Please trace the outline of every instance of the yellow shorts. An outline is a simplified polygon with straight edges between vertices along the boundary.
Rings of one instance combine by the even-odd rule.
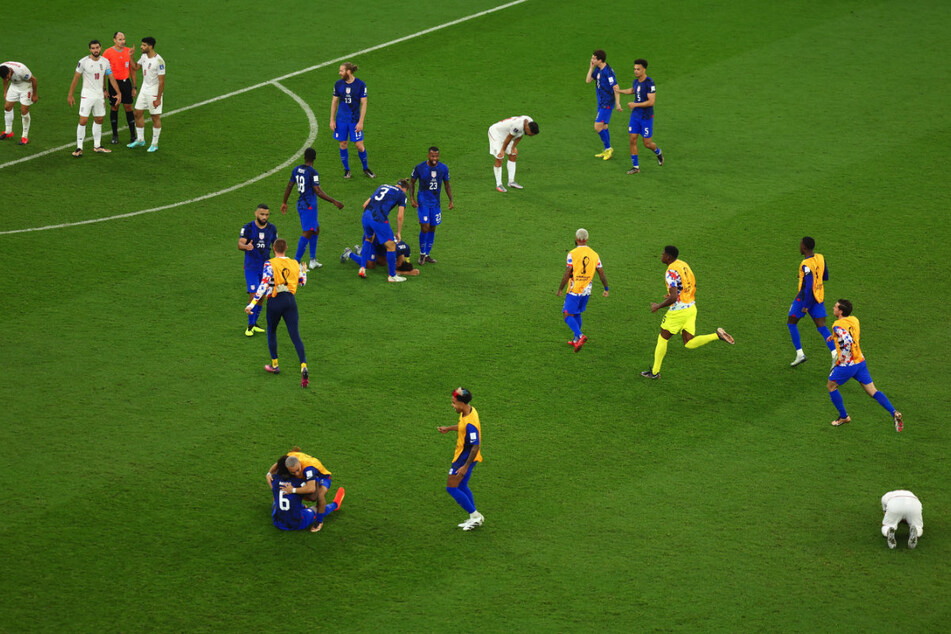
[[[668,310],[663,319],[660,327],[674,335],[684,330],[693,336],[695,333],[695,328],[697,313],[697,307],[694,305],[688,308],[677,310]]]

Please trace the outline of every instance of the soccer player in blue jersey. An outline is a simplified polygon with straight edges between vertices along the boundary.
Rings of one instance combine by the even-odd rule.
[[[264,270],[265,263],[270,256],[271,248],[278,237],[277,228],[268,221],[270,211],[268,205],[261,203],[255,211],[255,219],[242,227],[238,244],[238,249],[245,252],[244,263],[244,269],[249,300],[253,300]],[[248,325],[244,335],[251,337],[257,332],[266,332],[256,324],[261,311],[261,305],[257,304],[248,316]]]
[[[799,247],[803,259],[799,266],[799,291],[789,309],[787,324],[797,356],[789,366],[794,367],[803,363],[807,360],[802,348],[797,322],[807,314],[811,316],[819,333],[825,342],[834,359],[836,355],[835,347],[830,338],[831,334],[826,325],[826,310],[824,306],[824,282],[829,280],[827,264],[823,255],[814,252],[815,240],[807,236],[802,238]]]
[[[606,62],[606,54],[604,50],[598,49],[593,52],[586,78],[586,83],[596,82],[596,94],[598,106],[598,112],[595,119],[594,128],[603,142],[604,151],[594,156],[608,161],[613,155],[608,127],[613,111],[612,106],[618,111],[622,111],[620,100],[620,91],[614,71]]]
[[[305,163],[294,168],[289,182],[285,190],[281,210],[282,214],[286,214],[288,197],[295,186],[299,194],[297,209],[300,217],[302,233],[298,246],[295,259],[303,264],[305,250],[308,246],[311,258],[309,264],[310,269],[323,267],[321,263],[316,260],[316,249],[319,233],[317,198],[321,198],[335,205],[339,210],[345,206],[322,191],[319,185],[319,175],[314,166],[316,151],[312,148],[308,148],[304,153]]]
[[[316,532],[317,510],[303,506],[303,496],[295,492],[303,483],[302,479],[286,475],[280,475],[276,477],[269,477],[269,484],[272,492],[273,500],[271,517],[273,525],[282,530],[304,530],[310,528],[311,532]]]
[[[341,78],[335,83],[331,107],[330,127],[334,134],[334,139],[339,142],[341,160],[344,168],[344,178],[351,178],[348,149],[348,141],[353,141],[357,148],[359,157],[363,166],[363,173],[370,178],[376,178],[375,173],[368,167],[367,154],[363,139],[364,122],[367,108],[367,89],[365,83],[353,75],[359,68],[355,65],[348,62],[340,65],[338,72]]]
[[[405,241],[398,241],[396,245],[397,262],[396,271],[402,275],[416,276],[420,275],[420,270],[414,267],[410,259],[411,249]],[[387,266],[387,251],[384,245],[380,245],[374,237],[373,245],[375,252],[375,258],[366,260],[366,271],[378,266]],[[341,264],[345,264],[348,260],[355,262],[359,267],[363,265],[361,244],[356,244],[353,249],[347,246],[340,258]]]
[[[457,425],[437,427],[438,431],[444,434],[450,431],[457,432],[456,446],[448,477],[446,490],[461,507],[469,514],[469,518],[458,526],[464,530],[469,531],[483,525],[485,517],[476,509],[473,494],[468,484],[477,462],[482,463],[481,446],[481,426],[478,412],[470,405],[472,398],[471,392],[465,388],[459,387],[452,392],[452,407],[460,415]]]
[[[364,242],[362,246],[359,276],[365,278],[367,262],[374,257],[373,238],[385,246],[388,269],[388,282],[404,282],[406,278],[396,274],[396,243],[400,241],[407,199],[406,192],[409,187],[409,179],[400,179],[396,186],[387,184],[379,187],[363,204],[364,212],[362,219],[364,231]],[[395,235],[389,223],[389,213],[394,207],[398,207],[397,230]]]
[[[654,108],[656,88],[653,80],[646,73],[648,61],[639,57],[634,64],[635,79],[631,89],[620,89],[620,93],[634,95],[634,101],[628,103],[631,113],[629,123],[630,151],[633,167],[626,174],[639,174],[637,142],[638,136],[642,136],[644,146],[654,152],[660,165],[664,165],[664,158],[662,150],[652,141]]]
[[[418,215],[420,226],[419,242],[420,246],[420,253],[418,264],[422,265],[425,261],[434,265],[437,261],[430,256],[434,241],[435,229],[441,222],[440,192],[444,182],[451,211],[454,207],[453,196],[450,184],[449,170],[447,166],[439,162],[440,152],[438,147],[432,145],[428,151],[428,159],[415,167],[410,180],[410,201],[413,207],[418,209]],[[418,200],[415,191],[415,185],[417,181],[421,182]]]

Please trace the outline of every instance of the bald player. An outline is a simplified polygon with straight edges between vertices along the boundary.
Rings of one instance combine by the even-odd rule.
[[[298,495],[307,500],[317,502],[313,510],[316,514],[311,526],[313,532],[321,530],[324,517],[340,507],[345,494],[345,488],[339,487],[332,503],[327,504],[325,497],[332,483],[332,475],[318,459],[301,451],[296,445],[286,455],[281,457],[269,470],[266,476],[269,485],[273,489],[275,476],[286,473],[299,482],[286,482],[281,485],[282,492],[286,495]]]
[[[137,90],[136,73],[132,72],[138,68],[132,59],[132,49],[126,46],[126,38],[123,32],[116,31],[113,38],[114,45],[106,49],[101,55],[110,62],[113,74],[119,89],[119,99],[115,90],[109,85],[109,94],[111,101],[110,119],[112,131],[112,137],[111,144],[118,144],[118,109],[120,101],[123,106],[131,138],[130,142],[135,142],[135,120],[133,112],[133,105]]]

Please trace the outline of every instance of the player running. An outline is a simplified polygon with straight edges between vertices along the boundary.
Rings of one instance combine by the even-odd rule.
[[[612,106],[618,111],[622,111],[620,100],[620,91],[614,71],[606,62],[606,54],[604,50],[598,49],[593,52],[586,78],[586,84],[595,81],[598,112],[595,119],[594,128],[602,140],[604,150],[595,156],[604,160],[609,160],[613,155],[608,127],[613,111]]]
[[[866,365],[859,343],[860,339],[860,329],[859,320],[852,315],[853,305],[849,300],[839,299],[832,310],[835,318],[830,339],[835,341],[836,357],[827,385],[831,401],[839,412],[839,417],[830,424],[837,427],[852,422],[844,406],[844,402],[838,388],[853,378],[859,382],[868,395],[876,400],[892,416],[896,432],[901,432],[903,428],[902,414],[894,408],[886,396],[876,389]]]
[[[518,156],[517,146],[524,136],[533,136],[538,134],[539,128],[538,124],[530,116],[515,116],[500,121],[490,126],[488,133],[490,154],[495,158],[494,171],[496,182],[496,190],[502,193],[507,193],[506,188],[502,186],[502,160],[507,157],[508,187],[515,189],[524,189],[515,180],[517,155]]]
[[[660,304],[650,302],[651,313],[665,307],[670,307],[663,319],[654,354],[654,362],[652,368],[640,373],[644,377],[657,380],[660,376],[661,365],[666,353],[669,340],[673,334],[681,333],[685,348],[695,349],[717,339],[733,345],[735,340],[722,328],[711,334],[695,336],[697,311],[695,299],[696,289],[696,279],[691,269],[687,263],[679,259],[679,250],[674,246],[667,245],[661,255],[662,262],[668,265],[665,275],[665,284],[668,294]]]
[[[292,172],[290,180],[285,190],[281,210],[282,214],[286,214],[288,198],[293,188],[297,187],[298,193],[297,210],[300,217],[302,235],[299,242],[295,258],[303,265],[305,250],[309,245],[310,257],[309,269],[321,268],[322,264],[316,260],[316,249],[319,233],[318,210],[317,198],[321,198],[333,204],[339,209],[343,209],[344,204],[330,197],[319,187],[319,175],[314,166],[316,151],[312,148],[306,148],[304,156],[305,160],[304,164],[296,166]]]
[[[0,64],[0,77],[3,81],[4,111],[4,120],[5,130],[0,136],[0,141],[13,137],[14,107],[19,100],[21,114],[22,134],[18,144],[25,145],[29,143],[29,134],[31,122],[30,108],[32,104],[38,102],[37,79],[24,64],[18,62],[11,61]]]
[[[648,61],[639,57],[634,64],[635,79],[631,89],[621,89],[620,93],[634,95],[634,101],[627,104],[631,111],[629,123],[630,153],[633,167],[625,173],[630,175],[639,173],[637,142],[638,136],[642,136],[644,146],[654,152],[661,167],[664,163],[663,151],[652,141],[654,108],[656,92],[655,82],[646,73]]]
[[[591,294],[593,277],[597,273],[604,288],[603,297],[609,296],[609,288],[599,255],[587,245],[589,235],[586,229],[581,228],[576,231],[575,238],[576,248],[570,251],[567,257],[567,267],[556,294],[558,297],[566,284],[570,281],[563,308],[564,319],[575,336],[568,343],[577,353],[588,339],[581,331],[582,317]]]
[[[414,168],[410,181],[410,201],[413,207],[418,209],[420,228],[419,240],[420,248],[419,265],[426,263],[434,264],[438,262],[430,256],[434,242],[435,228],[442,223],[440,202],[441,186],[445,184],[450,210],[454,208],[453,196],[450,184],[449,168],[439,161],[440,154],[439,147],[431,146],[428,151],[428,158]],[[416,181],[420,182],[418,202],[415,192]]]
[[[93,151],[97,153],[108,153],[112,151],[101,146],[102,125],[105,115],[106,81],[118,93],[119,88],[108,60],[101,56],[101,44],[97,39],[89,42],[89,55],[81,58],[77,64],[75,73],[69,88],[67,101],[70,107],[75,106],[74,91],[78,80],[82,77],[82,85],[79,109],[79,122],[76,135],[78,148],[71,155],[79,159],[83,154],[83,144],[86,132],[86,124],[91,113],[93,117],[92,131],[94,144]]]
[[[799,266],[798,276],[799,280],[799,291],[789,309],[787,324],[793,344],[796,350],[796,357],[790,366],[794,367],[803,363],[807,360],[802,348],[797,322],[807,314],[811,316],[819,333],[822,337],[834,359],[836,355],[835,347],[830,338],[831,333],[826,326],[826,310],[824,306],[824,282],[829,280],[828,268],[823,255],[814,252],[815,242],[813,238],[807,236],[802,238],[799,247],[800,253],[804,257]]]

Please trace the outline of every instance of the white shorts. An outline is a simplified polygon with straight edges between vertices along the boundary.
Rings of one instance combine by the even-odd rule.
[[[105,114],[105,103],[103,93],[96,95],[87,95],[83,94],[80,96],[79,113],[80,117],[89,117],[91,112],[93,117],[103,117]]]
[[[33,104],[32,97],[32,84],[28,83],[16,84],[11,83],[8,87],[5,101],[15,103],[18,101],[22,105],[29,106]]]
[[[897,529],[899,523],[903,521],[907,522],[909,526],[915,526],[920,537],[923,533],[922,505],[919,500],[911,497],[906,497],[905,496],[892,498],[888,503],[882,522],[882,535],[886,537],[889,529]]]
[[[488,135],[489,141],[489,148],[490,154],[494,157],[498,157],[499,152],[503,150],[502,145],[504,138],[500,139],[496,138],[490,134]],[[515,139],[513,139],[505,149],[505,154],[509,154],[514,147],[514,143]]]
[[[162,114],[162,108],[164,104],[164,95],[158,107],[154,107],[153,103],[157,95],[154,93],[150,93],[143,91],[138,93],[134,109],[143,111],[147,110],[150,115],[158,115]]]

